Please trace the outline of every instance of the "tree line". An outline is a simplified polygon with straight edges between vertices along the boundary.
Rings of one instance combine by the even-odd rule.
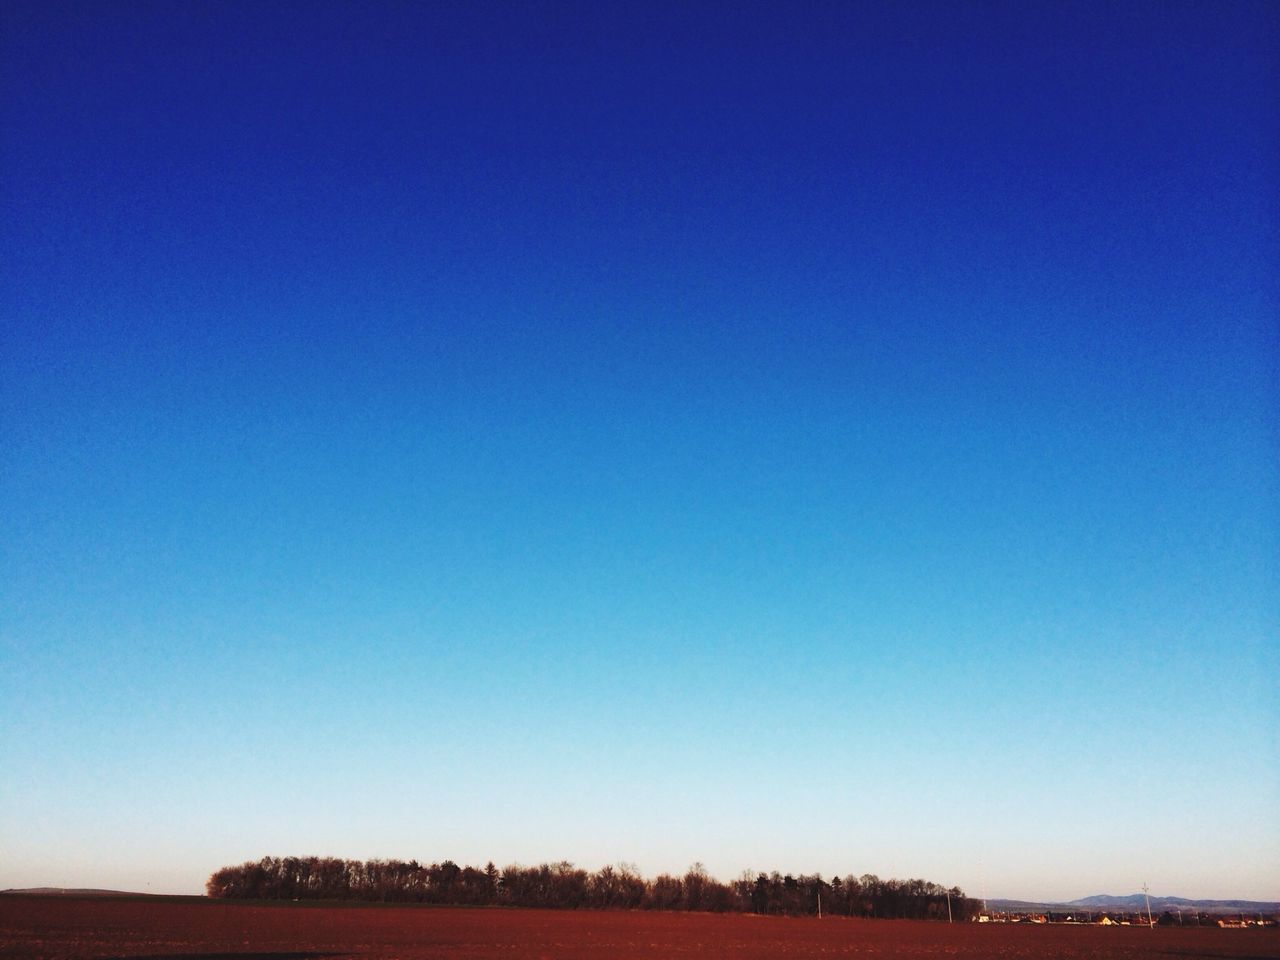
[[[460,866],[450,860],[426,865],[414,860],[347,860],[329,857],[268,857],[216,870],[206,884],[208,897],[233,899],[352,900],[480,906],[494,905],[568,909],[629,909],[734,912],[795,916],[822,914],[903,919],[966,920],[978,914],[980,905],[957,887],[946,888],[925,880],[882,879],[872,874],[837,876],[744,872],[737,880],[726,884],[711,876],[701,864],[694,864],[681,876],[664,873],[648,880],[631,864],[610,865],[592,873],[567,862],[534,866]]]

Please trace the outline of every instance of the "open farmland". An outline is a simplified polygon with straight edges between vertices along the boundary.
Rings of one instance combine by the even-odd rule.
[[[406,960],[544,960],[659,960],[674,957],[736,958],[742,960],[853,957],[1053,958],[1135,960],[1178,957],[1229,958],[1280,958],[1280,933],[1274,929],[1159,928],[954,924],[675,913],[442,908],[410,906],[227,903],[191,898],[0,897],[0,956],[18,958],[219,958],[223,960],[305,960],[325,958],[402,958]]]

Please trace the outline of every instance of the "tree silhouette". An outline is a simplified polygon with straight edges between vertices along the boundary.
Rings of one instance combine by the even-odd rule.
[[[356,900],[485,906],[490,905],[568,909],[643,909],[758,913],[798,916],[815,914],[820,897],[824,914],[869,917],[946,919],[948,895],[954,919],[966,919],[977,914],[978,902],[967,898],[957,886],[948,890],[926,880],[883,880],[870,874],[825,880],[820,876],[746,872],[728,886],[713,878],[701,863],[695,863],[680,877],[665,873],[647,881],[632,864],[607,865],[592,874],[567,861],[528,867],[513,864],[500,870],[491,861],[482,868],[460,866],[450,859],[424,866],[416,860],[341,860],[334,857],[267,857],[214,871],[205,885],[208,897],[224,899]]]

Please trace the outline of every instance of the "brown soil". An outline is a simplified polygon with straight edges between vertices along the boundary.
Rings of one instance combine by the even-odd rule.
[[[122,899],[0,896],[0,958],[172,958],[214,960],[317,960],[351,958],[419,960],[657,960],[703,957],[742,960],[800,960],[804,958],[961,958],[1147,960],[1174,958],[1280,958],[1280,929],[1165,928],[934,923],[641,912],[579,912],[289,903],[266,905],[179,898]]]

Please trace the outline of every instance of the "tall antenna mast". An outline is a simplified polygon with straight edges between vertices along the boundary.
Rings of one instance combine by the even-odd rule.
[[[985,873],[980,856],[978,859],[978,867],[982,898],[982,914],[986,916],[990,919],[987,902],[987,891],[985,881]]]

